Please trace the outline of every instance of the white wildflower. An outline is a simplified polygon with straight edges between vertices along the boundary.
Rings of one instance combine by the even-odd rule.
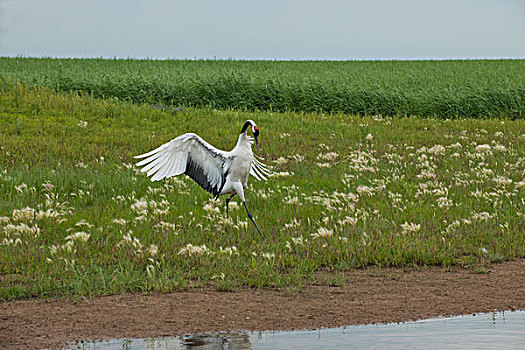
[[[335,161],[338,157],[338,154],[335,152],[331,152],[324,154],[322,153],[317,156],[317,159],[321,161],[327,161],[331,162]]]
[[[300,225],[300,221],[299,221],[294,217],[292,221],[291,222],[284,225],[284,228],[287,229],[294,229],[299,227]]]
[[[299,205],[301,204],[299,198],[297,197],[294,197],[290,198],[284,203],[289,204]]]
[[[0,243],[0,247],[1,245],[8,246],[13,246],[22,245],[22,242],[20,238],[12,239],[14,238],[4,238],[2,242]]]
[[[187,244],[187,245],[179,250],[178,255],[185,255],[189,257],[195,255],[202,255],[209,252],[209,251],[206,246],[207,245],[195,246],[191,245],[193,244]]]
[[[362,186],[358,186],[356,192],[360,195],[373,195],[373,189],[367,186],[363,185]]]
[[[332,237],[333,235],[333,231],[328,229],[324,227],[320,227],[317,231],[317,232],[310,235],[314,238],[319,238],[324,237],[322,238]]]
[[[16,221],[28,222],[33,220],[35,217],[35,211],[33,208],[27,207],[26,208],[20,209],[14,209],[12,215],[13,220]]]
[[[493,217],[490,213],[486,212],[482,212],[480,213],[474,213],[472,216],[472,220],[485,221],[492,219]]]
[[[238,202],[234,201],[230,201],[232,202],[229,202],[229,210],[238,210],[240,208]]]
[[[131,210],[137,213],[144,215],[147,213],[148,203],[144,200],[136,200],[131,206]]]
[[[494,171],[491,169],[487,168],[483,168],[482,171],[483,174],[486,175],[493,175]]]
[[[304,161],[305,157],[306,156],[302,155],[296,154],[297,155],[293,155],[292,158],[293,159],[297,162],[299,162],[299,163]]]
[[[154,226],[154,227],[159,229],[163,231],[176,231],[176,224],[162,221],[159,222],[159,223]]]
[[[293,175],[293,172],[289,172],[285,171],[286,172],[273,172],[268,176],[273,177],[284,177],[288,176]]]
[[[127,222],[125,219],[121,218],[119,219],[114,219],[113,222],[114,223],[118,225],[124,226],[128,223]]]
[[[207,212],[211,214],[214,213],[220,213],[220,209],[218,207],[214,207],[211,203],[206,203],[208,204],[204,205],[203,209]]]
[[[402,234],[408,234],[406,233],[416,232],[420,231],[420,224],[410,223],[406,222],[402,224],[401,223]]]
[[[22,185],[16,186],[15,187],[16,191],[21,193],[22,192],[27,189],[27,185],[24,183],[20,184]]]
[[[90,234],[82,231],[78,231],[80,232],[75,232],[75,233],[70,235],[65,238],[66,240],[75,241],[87,242],[90,237]]]
[[[55,187],[54,185],[48,182],[46,182],[41,186],[43,187],[45,191],[51,192]]]
[[[319,148],[322,150],[330,150],[331,148],[331,147],[323,143],[321,143],[320,145],[319,143]]]
[[[448,198],[444,196],[443,197],[439,197],[436,201],[437,201],[439,207],[442,208],[448,208],[452,206],[453,204],[453,202]]]
[[[500,152],[502,153],[506,152],[506,147],[502,145],[498,145],[494,146],[494,151]]]
[[[28,226],[28,225],[24,223],[20,223],[19,225],[8,224],[8,225],[4,227],[4,232],[8,235],[12,234],[15,235],[29,234],[35,236],[33,237],[38,237],[40,234],[40,228],[36,224],[32,226]]]
[[[263,258],[265,258],[269,260],[271,260],[275,258],[275,253],[263,253],[261,254]]]
[[[296,245],[304,245],[304,242],[303,237],[291,237],[291,241]]]
[[[156,215],[166,215],[168,214],[170,209],[169,207],[166,207],[162,209],[160,208],[156,208],[153,210],[153,214]]]
[[[346,216],[343,220],[339,220],[338,223],[338,224],[342,226],[347,225],[355,226],[357,223],[357,218]]]
[[[41,220],[45,218],[47,219],[54,218],[52,219],[57,219],[61,216],[65,214],[64,213],[60,213],[50,208],[45,211],[40,210],[35,216],[36,220]],[[63,219],[63,218],[57,221],[64,220],[64,221],[67,219]]]
[[[82,220],[76,223],[75,226],[81,227],[83,226],[89,228],[91,228],[95,225],[90,224],[90,223],[83,219]]]
[[[68,240],[65,244],[61,245],[52,245],[49,247],[51,256],[52,255],[54,255],[62,251],[63,252],[74,253],[75,251],[73,248],[74,243],[73,240]]]
[[[509,185],[513,183],[512,179],[510,179],[504,176],[499,176],[493,179],[493,181],[498,185]]]
[[[133,220],[134,224],[135,223],[143,222],[147,220],[147,216],[145,215],[138,215],[140,216],[136,216]]]
[[[445,147],[439,144],[435,145],[432,148],[428,149],[428,152],[435,155],[443,155],[445,152]]]
[[[478,153],[487,153],[491,152],[491,146],[487,144],[484,144],[476,146],[475,151]]]
[[[436,174],[431,171],[426,170],[422,170],[420,174],[417,175],[418,178],[423,179],[432,179],[436,178]]]
[[[133,247],[133,248],[137,249],[136,253],[141,254],[142,252],[141,250],[143,246],[139,239],[135,237],[133,237],[133,235],[131,231],[129,231],[127,235],[123,235],[122,239],[118,244],[119,247],[124,245]]]
[[[158,253],[158,246],[156,245],[151,244],[147,249],[147,253],[148,252],[150,256],[156,256]]]
[[[230,257],[233,255],[239,255],[237,246],[227,247],[223,249],[222,246],[218,248],[220,249],[219,250],[218,253],[221,254],[229,255]]]
[[[514,184],[516,188],[517,189],[525,187],[525,180],[523,180],[519,182],[515,182]],[[0,222],[1,224],[1,219],[3,218],[0,218]]]
[[[274,161],[275,164],[279,166],[286,164],[289,161],[283,157],[279,157],[278,159]]]
[[[248,221],[241,220],[237,222],[238,227],[242,229],[247,229],[248,227]]]

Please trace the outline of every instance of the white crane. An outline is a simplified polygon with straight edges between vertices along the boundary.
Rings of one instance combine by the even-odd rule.
[[[231,199],[237,194],[243,202],[248,216],[260,234],[261,232],[254,220],[245,202],[244,190],[247,186],[249,174],[253,176],[258,180],[266,180],[269,173],[266,166],[256,159],[252,151],[253,140],[246,134],[250,125],[257,147],[259,130],[254,121],[247,119],[242,128],[236,146],[229,152],[218,149],[208,143],[194,133],[186,133],[174,139],[147,153],[135,157],[145,159],[137,163],[139,167],[144,166],[140,172],[147,172],[147,176],[152,176],[151,181],[155,181],[185,173],[207,191],[217,198],[221,195],[229,194],[226,200],[226,214],[228,217],[228,206]]]

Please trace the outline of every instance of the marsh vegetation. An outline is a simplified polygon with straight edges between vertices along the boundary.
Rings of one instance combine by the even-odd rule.
[[[209,285],[225,291],[239,286],[296,288],[314,281],[316,270],[340,271],[366,266],[387,266],[458,265],[482,272],[489,263],[525,256],[524,220],[525,192],[525,121],[504,119],[463,119],[451,120],[319,113],[223,110],[208,108],[185,108],[183,112],[154,108],[148,103],[134,103],[112,98],[101,99],[39,87],[3,83],[0,89],[0,299],[7,300],[34,297],[94,295],[139,291],[148,292]],[[244,211],[232,201],[229,220],[225,216],[224,200],[215,201],[188,178],[180,177],[153,183],[134,166],[133,156],[145,152],[185,132],[194,131],[221,149],[233,148],[238,130],[246,119],[254,119],[260,127],[260,154],[274,173],[264,184],[251,180],[246,194],[253,214],[263,233],[262,238],[249,223]],[[321,282],[337,285],[344,281],[335,280]]]

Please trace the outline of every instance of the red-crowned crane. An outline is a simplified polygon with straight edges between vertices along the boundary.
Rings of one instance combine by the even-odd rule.
[[[182,174],[186,174],[216,198],[222,195],[230,195],[226,200],[226,213],[228,217],[228,206],[231,199],[237,194],[243,202],[248,216],[260,234],[261,232],[247,207],[244,194],[244,190],[247,186],[249,174],[253,176],[258,180],[266,180],[269,173],[266,166],[256,159],[252,151],[253,140],[246,134],[250,125],[257,147],[259,130],[254,121],[247,119],[242,128],[236,146],[229,152],[218,149],[213,146],[194,133],[186,133],[174,139],[147,153],[135,157],[145,159],[137,163],[136,166],[143,167],[140,172],[147,172],[147,176],[152,176],[151,181],[155,181]]]

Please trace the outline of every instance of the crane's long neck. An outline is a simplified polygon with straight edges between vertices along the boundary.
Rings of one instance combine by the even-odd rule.
[[[243,148],[245,147],[251,150],[251,145],[248,140],[247,133],[248,129],[251,125],[250,121],[246,121],[242,128],[241,132],[239,136],[238,141],[235,148]]]
[[[247,133],[246,131],[240,133],[237,143],[235,147],[236,149],[239,148],[247,147],[251,149],[251,146],[248,140]]]
[[[241,133],[242,134],[247,132],[248,127],[252,126],[251,125],[250,121],[246,121],[242,128]]]

